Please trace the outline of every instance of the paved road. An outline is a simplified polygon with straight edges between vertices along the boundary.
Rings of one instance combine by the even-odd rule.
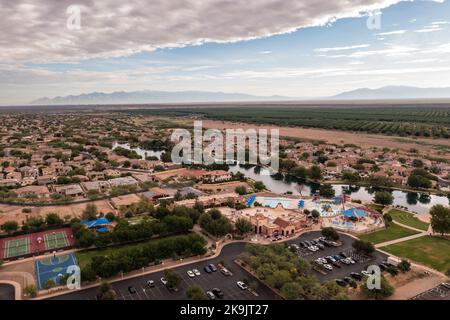
[[[15,289],[12,285],[4,284],[0,284],[0,300],[15,300]]]
[[[183,280],[179,288],[179,292],[174,293],[169,291],[160,281],[164,272],[157,272],[152,274],[116,282],[112,284],[120,299],[127,300],[163,300],[186,299],[185,290],[193,284],[198,284],[205,290],[210,290],[216,287],[220,288],[225,294],[224,299],[231,300],[246,300],[259,299],[272,300],[280,298],[267,287],[238,266],[232,261],[244,250],[246,243],[234,243],[225,246],[219,256],[210,260],[178,267],[173,269],[182,275]],[[371,260],[366,260],[350,266],[343,265],[326,274],[322,274],[316,271],[312,271],[315,276],[321,281],[333,280],[347,276],[352,272],[359,272],[371,264],[378,263],[386,259],[386,255],[377,251]],[[325,249],[312,254],[305,251],[298,255],[303,258],[311,261],[320,257],[337,254],[343,251],[351,251],[351,245],[354,239],[346,235],[341,235],[342,246],[338,247],[326,247]],[[54,300],[95,300],[98,292],[98,288],[92,288],[52,298]],[[219,272],[208,274],[202,268],[209,263],[213,263],[216,265],[223,260],[227,267],[232,271],[233,275],[228,277],[224,276]],[[256,297],[249,292],[240,290],[237,286],[236,282],[245,278],[258,283],[257,293],[260,295]],[[298,243],[305,240],[311,240],[320,237],[320,231],[314,231],[302,235],[298,238],[290,241],[288,243]],[[201,271],[201,276],[193,278],[188,277],[186,271],[196,268]],[[146,282],[149,280],[154,280],[157,285],[153,288],[146,288]],[[137,293],[131,295],[128,290],[131,285],[136,289]]]

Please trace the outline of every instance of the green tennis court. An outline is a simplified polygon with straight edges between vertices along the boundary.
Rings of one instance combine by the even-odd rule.
[[[9,258],[28,254],[30,253],[30,238],[26,237],[28,238],[23,238],[11,240],[7,241],[6,244],[4,255],[5,258]]]
[[[44,235],[44,238],[46,250],[50,250],[67,247],[70,245],[67,236],[68,235],[64,232],[55,232],[53,233],[48,233]]]

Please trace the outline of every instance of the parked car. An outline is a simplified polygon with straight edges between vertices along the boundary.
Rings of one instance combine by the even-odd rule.
[[[198,269],[194,269],[192,270],[196,276],[200,276],[201,274],[199,270]]]
[[[317,260],[322,262],[322,264],[326,264],[327,262],[328,261],[324,258],[318,258]]]
[[[342,268],[340,264],[337,262],[332,262],[331,264],[336,267],[338,268]]]
[[[362,275],[367,276],[373,275],[371,273],[365,270],[362,270],[361,273]]]
[[[339,255],[345,258],[348,258],[348,255],[344,252],[340,252]]]
[[[331,271],[333,270],[333,267],[329,264],[324,264],[323,267],[328,270]]]
[[[308,247],[306,246],[308,245],[304,242],[300,242],[300,246],[304,248]]]
[[[347,276],[348,277],[344,277],[343,280],[348,283],[350,283],[354,281],[352,278]]]
[[[221,298],[225,295],[224,294],[219,288],[213,288],[212,291],[216,297]]]
[[[194,278],[195,276],[194,272],[190,270],[188,270],[187,273],[190,278]]]
[[[209,266],[210,265],[208,265],[204,267],[204,271],[207,273],[212,273],[212,271]]]
[[[341,279],[337,279],[335,280],[338,285],[344,287],[348,286],[347,285],[347,282]]]
[[[217,270],[216,266],[215,265],[211,263],[211,264],[208,265],[209,267],[212,272],[216,272]]]
[[[363,279],[363,275],[359,273],[353,272],[349,274],[351,275],[350,276],[354,279],[360,281]]]
[[[162,285],[165,285],[166,286],[168,282],[166,278],[165,277],[161,277],[160,281],[164,284]]]
[[[225,268],[221,268],[220,271],[223,275],[227,276],[231,276],[232,275],[230,271],[229,270]]]
[[[129,286],[128,289],[129,293],[132,294],[136,294],[136,290],[133,286]]]
[[[325,246],[323,244],[319,243],[316,244],[316,245],[320,250],[324,250],[325,248]]]
[[[240,281],[239,282],[238,280],[237,285],[241,290],[247,290],[248,288],[248,287],[244,282]]]
[[[148,280],[147,283],[146,283],[149,288],[156,286],[155,285],[155,284],[154,280]]]
[[[217,297],[212,293],[214,292],[208,291],[206,291],[206,293],[207,297],[211,300],[213,300]]]
[[[336,261],[332,256],[329,256],[325,257],[326,260],[331,263],[333,262],[337,262]]]

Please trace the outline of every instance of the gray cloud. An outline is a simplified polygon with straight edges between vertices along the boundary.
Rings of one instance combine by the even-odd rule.
[[[98,1],[90,0],[79,1],[69,0],[0,0],[2,19],[0,19],[0,60],[8,62],[37,62],[78,61],[86,58],[127,56],[135,52],[209,42],[230,42],[246,40],[295,31],[299,28],[325,24],[338,18],[358,16],[365,12],[386,7],[402,0],[252,0],[245,1],[227,0],[141,0],[137,1],[109,0]],[[66,26],[68,15],[66,11],[69,5],[81,4],[81,30],[68,30]]]

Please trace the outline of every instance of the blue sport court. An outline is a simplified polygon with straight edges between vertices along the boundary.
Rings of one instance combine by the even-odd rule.
[[[39,290],[43,290],[46,282],[51,279],[58,285],[60,280],[67,272],[67,268],[72,265],[77,265],[76,257],[72,254],[68,254],[39,260],[35,262],[35,266],[38,283]]]

